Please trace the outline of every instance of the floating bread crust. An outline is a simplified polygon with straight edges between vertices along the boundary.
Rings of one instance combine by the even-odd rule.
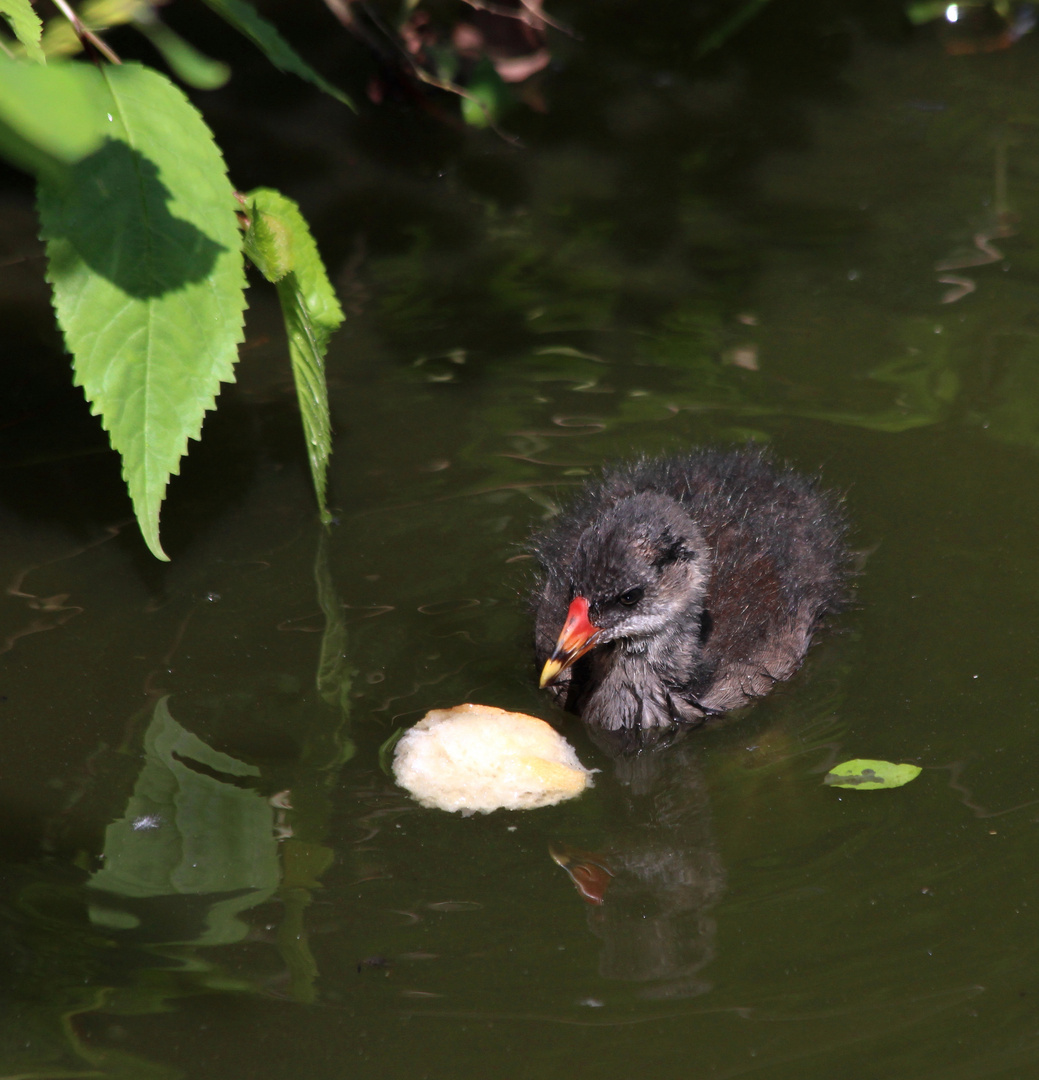
[[[584,769],[570,744],[546,722],[530,716],[483,705],[465,704],[452,708],[432,711],[401,737],[395,749],[394,774],[397,782],[424,806],[469,814],[500,809],[530,809],[556,803],[579,795],[591,782],[591,771]]]

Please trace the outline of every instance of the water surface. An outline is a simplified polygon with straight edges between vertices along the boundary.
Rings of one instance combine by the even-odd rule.
[[[916,31],[772,11],[714,56],[693,62],[683,4],[633,33],[619,13],[577,4],[564,14],[585,36],[560,42],[543,115],[517,111],[507,124],[524,145],[454,128],[398,104],[351,121],[322,103],[273,112],[267,134],[282,188],[304,201],[351,315],[328,360],[337,433],[332,484],[338,523],[324,536],[316,523],[272,299],[256,290],[239,375],[174,484],[162,524],[171,566],[152,563],[129,522],[114,463],[65,377],[39,286],[15,267],[4,282],[13,376],[0,477],[4,713],[2,935],[6,950],[4,1076],[553,1076],[959,1078],[1029,1076],[1038,1061],[1034,845],[1039,799],[1031,753],[1037,699],[1035,451],[1039,433],[1036,264],[1031,232],[1039,197],[1032,38],[996,53],[951,57],[933,27]],[[744,715],[695,733],[668,753],[615,763],[537,691],[530,646],[524,537],[605,460],[752,439],[844,491],[862,568],[854,606],[816,646],[798,677]],[[599,777],[580,801],[537,812],[466,818],[417,807],[381,768],[379,746],[428,710],[469,700],[532,712],[558,723]],[[820,782],[829,764],[859,755],[920,763],[922,777],[898,792],[840,792]],[[563,844],[615,870],[601,907],[584,902],[549,853]],[[225,142],[235,177],[260,169],[254,144]],[[1002,258],[946,272],[935,265],[974,258],[979,232]],[[945,273],[970,277],[974,291],[946,304]],[[244,105],[217,98],[217,127]]]

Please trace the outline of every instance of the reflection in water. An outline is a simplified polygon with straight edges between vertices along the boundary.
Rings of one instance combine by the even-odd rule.
[[[43,858],[21,868],[12,865],[10,848],[0,869],[0,948],[4,948],[0,992],[8,1020],[0,1040],[0,1076],[36,1077],[104,1076],[110,1080],[172,1080],[186,1073],[163,1059],[172,1052],[148,1040],[126,1045],[125,1017],[145,1018],[170,1013],[199,994],[312,1002],[317,996],[317,965],[311,950],[308,911],[334,856],[325,840],[330,802],[342,765],[354,754],[349,729],[350,669],[344,619],[321,541],[314,568],[318,602],[326,619],[312,692],[300,691],[298,680],[268,668],[251,686],[228,679],[202,693],[184,671],[193,651],[212,657],[239,633],[205,638],[205,624],[173,610],[162,625],[171,632],[160,645],[161,669],[143,677],[145,692],[152,681],[185,686],[175,697],[152,695],[148,706],[121,724],[117,738],[97,738],[62,785],[58,808],[42,822]],[[199,604],[210,605],[209,591],[192,590]]]
[[[582,898],[591,903],[600,905],[604,902],[605,892],[615,875],[602,856],[570,847],[562,844],[552,844],[549,848],[549,852],[554,862],[565,870]]]
[[[724,892],[725,875],[712,833],[704,778],[690,746],[680,744],[616,758],[616,774],[625,788],[626,819],[602,855],[591,855],[560,847],[553,848],[553,859],[567,870],[582,896],[596,906],[588,914],[589,929],[602,941],[599,969],[602,977],[645,983],[638,996],[655,999],[688,997],[707,992],[712,986],[699,973],[713,959],[716,924],[710,913]]]
[[[158,702],[144,738],[145,761],[123,815],[106,828],[102,867],[91,876],[90,920],[96,925],[129,932],[146,941],[187,942],[202,945],[228,944],[243,939],[249,929],[236,915],[269,899],[278,887],[280,875],[272,807],[258,792],[240,784],[244,779],[260,777],[259,769],[214,750],[181,726],[169,713],[167,697]]]
[[[955,302],[975,291],[977,286],[973,279],[949,273],[949,271],[983,266],[1003,261],[1004,253],[992,243],[996,239],[1004,239],[1016,235],[1016,215],[1010,209],[1007,197],[1007,154],[1008,136],[1001,132],[996,141],[993,219],[987,226],[976,231],[972,238],[974,251],[956,257],[937,262],[934,269],[942,275],[937,282],[954,286],[943,294],[940,302],[946,304]]]

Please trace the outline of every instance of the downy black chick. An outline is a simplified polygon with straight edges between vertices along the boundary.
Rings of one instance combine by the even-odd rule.
[[[708,716],[735,709],[764,694],[797,671],[819,622],[842,605],[846,592],[848,558],[844,543],[845,523],[839,499],[817,487],[815,481],[776,464],[761,450],[705,450],[674,458],[637,461],[606,470],[601,479],[589,483],[547,530],[535,536],[532,545],[543,571],[535,596],[535,645],[542,683],[563,707],[577,713],[594,729],[635,734],[698,724]]]

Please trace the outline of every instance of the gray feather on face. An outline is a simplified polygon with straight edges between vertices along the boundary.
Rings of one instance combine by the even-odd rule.
[[[759,450],[705,451],[678,458],[637,462],[606,471],[601,481],[587,485],[551,528],[533,539],[543,574],[536,596],[535,641],[539,665],[561,654],[557,641],[576,597],[587,601],[587,619],[596,631],[593,647],[566,663],[549,688],[558,702],[596,728],[646,730],[700,723],[707,715],[738,708],[793,674],[801,662],[820,620],[840,607],[845,593],[847,557],[843,542],[845,527],[838,501],[795,472],[777,467]]]
[[[583,532],[573,559],[572,594],[588,599],[591,621],[604,631],[600,642],[619,641],[631,642],[637,650],[650,638],[700,616],[711,559],[700,530],[674,499],[656,492],[642,492],[620,500]]]

